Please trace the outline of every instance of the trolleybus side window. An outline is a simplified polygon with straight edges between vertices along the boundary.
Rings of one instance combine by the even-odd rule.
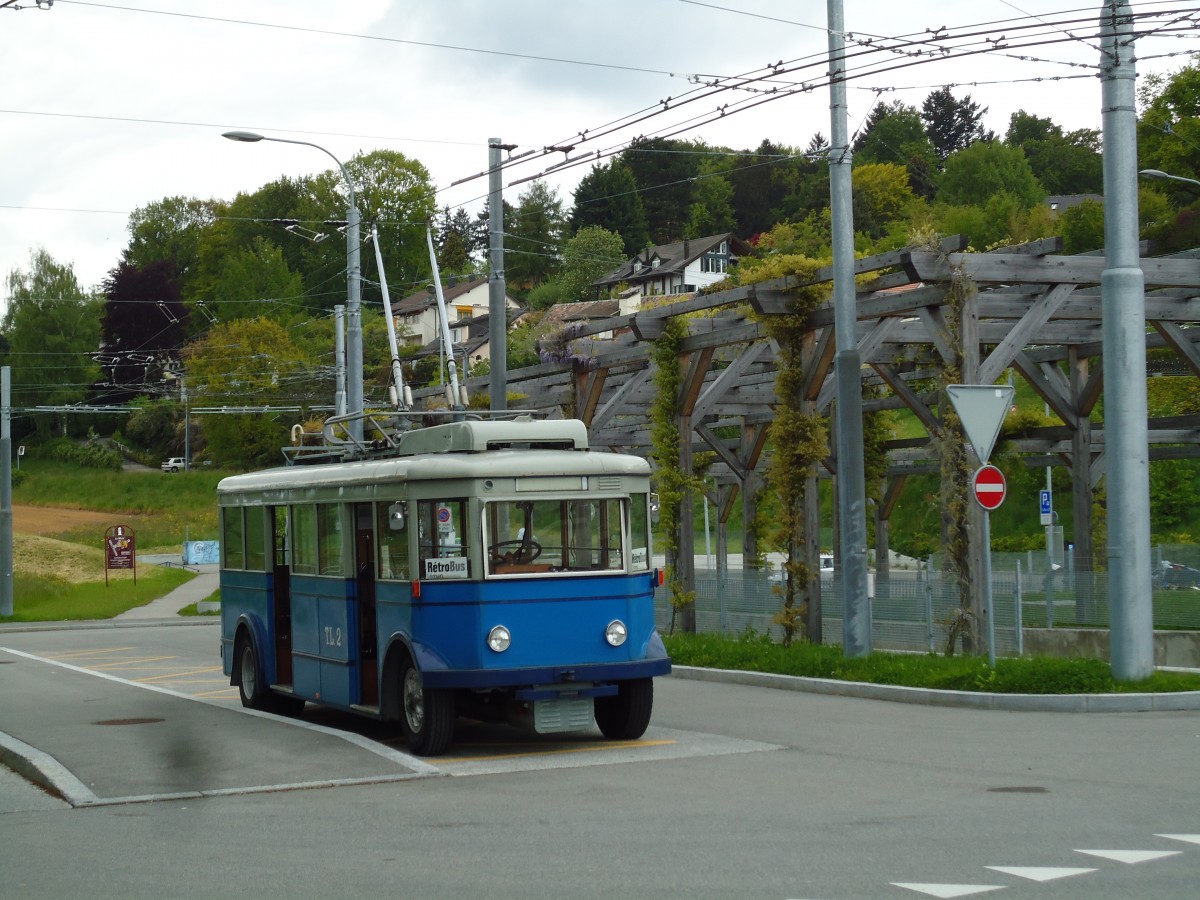
[[[631,498],[630,509],[631,533],[631,570],[636,571],[644,571],[650,569],[651,526],[649,508],[649,496],[645,494],[636,494]]]
[[[222,510],[222,540],[221,544],[224,554],[224,569],[244,569],[245,563],[243,507],[227,507]]]
[[[409,532],[408,528],[407,505],[402,500],[391,503],[376,503],[376,527],[379,558],[377,567],[379,580],[408,580],[410,576],[408,538]]]
[[[246,508],[245,525],[245,540],[246,544],[245,563],[245,569],[259,571],[267,571],[267,563],[266,509],[259,507]]]
[[[292,532],[292,571],[299,574],[317,575],[317,529],[315,504],[296,505],[291,508]]]
[[[319,574],[329,576],[343,576],[345,572],[343,561],[343,532],[342,515],[343,507],[339,504],[321,504],[316,507],[317,515],[317,536],[320,567]]]
[[[470,576],[468,532],[466,526],[467,502],[464,498],[449,500],[421,501],[418,505],[417,521],[419,554],[422,578],[465,578]]]
[[[339,577],[345,574],[343,539],[343,506],[339,504],[305,504],[292,507],[293,557],[293,570],[298,574],[315,574]]]

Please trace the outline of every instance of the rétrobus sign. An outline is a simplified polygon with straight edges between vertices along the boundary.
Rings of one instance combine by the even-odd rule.
[[[466,557],[449,557],[445,558],[428,558],[424,560],[424,579],[428,580],[445,579],[459,579],[468,577],[468,566]]]
[[[122,525],[116,525],[107,527],[104,538],[106,587],[108,583],[108,570],[133,569],[134,581],[136,585],[136,543],[134,530]]]

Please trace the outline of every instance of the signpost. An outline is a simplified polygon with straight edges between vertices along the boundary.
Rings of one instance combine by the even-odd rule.
[[[988,463],[1005,416],[1011,407],[1014,390],[1013,386],[981,385],[949,385],[946,389],[967,437],[982,465],[972,476],[971,485],[973,496],[983,510],[983,547],[984,613],[986,617],[989,664],[995,666],[995,637],[991,571],[990,512],[999,507],[1005,498],[1007,489],[1002,471]]]
[[[105,565],[106,587],[108,586],[108,573],[110,569],[131,569],[133,573],[133,580],[136,585],[136,553],[135,534],[133,529],[120,525],[115,525],[107,528],[104,536],[105,552]]]
[[[1039,493],[1040,519],[1041,526],[1049,526],[1053,524],[1052,495],[1050,489],[1042,489]]]

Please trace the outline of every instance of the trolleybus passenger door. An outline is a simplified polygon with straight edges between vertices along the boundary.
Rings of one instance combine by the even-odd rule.
[[[377,647],[375,571],[375,549],[373,525],[373,509],[371,504],[362,503],[354,505],[355,536],[355,573],[359,643],[360,704],[366,706],[378,706],[378,656]]]
[[[273,590],[276,684],[287,685],[293,684],[292,663],[292,640],[291,607],[288,527],[287,507],[272,507],[268,510],[273,538],[274,555],[273,564]]]

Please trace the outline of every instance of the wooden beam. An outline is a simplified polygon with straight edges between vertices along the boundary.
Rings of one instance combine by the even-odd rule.
[[[993,384],[1010,364],[1017,352],[1029,343],[1033,343],[1035,334],[1043,327],[1064,301],[1074,290],[1074,285],[1062,284],[1055,286],[1031,306],[1019,323],[1014,326],[1003,340],[979,367],[978,384]]]

